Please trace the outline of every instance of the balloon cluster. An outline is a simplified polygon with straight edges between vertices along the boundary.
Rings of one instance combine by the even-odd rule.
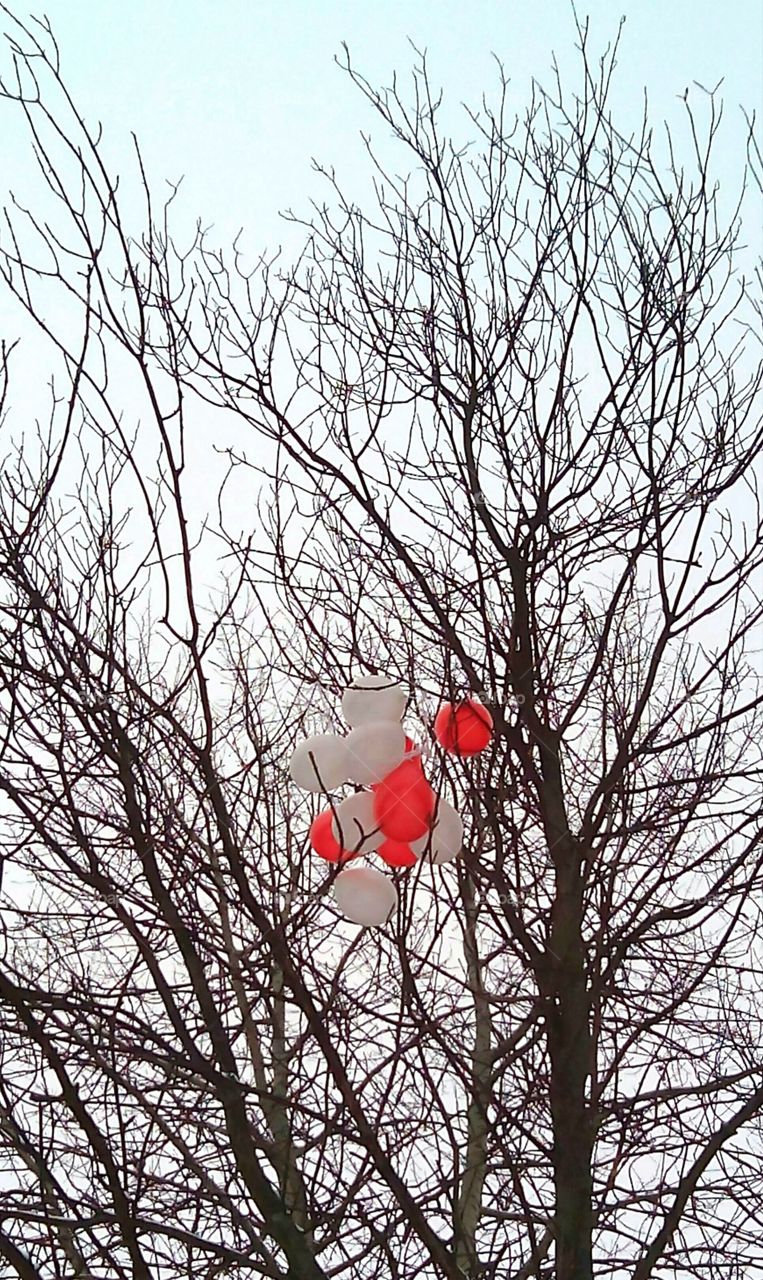
[[[408,867],[425,858],[436,864],[448,863],[460,853],[464,829],[458,813],[447,800],[436,796],[424,773],[421,749],[406,735],[401,722],[407,703],[405,689],[381,674],[356,678],[342,696],[342,712],[351,729],[346,735],[320,734],[307,739],[294,752],[289,765],[292,780],[306,791],[328,794],[351,782],[362,787],[317,815],[310,828],[310,843],[316,854],[329,862],[340,863],[376,852],[390,868]],[[383,925],[398,903],[394,881],[373,867],[356,867],[339,872],[333,889],[336,902],[350,920],[363,925]],[[486,708],[473,699],[456,705],[445,704],[435,717],[434,732],[438,743],[450,754],[463,757],[476,755],[488,745],[492,736],[492,719]]]

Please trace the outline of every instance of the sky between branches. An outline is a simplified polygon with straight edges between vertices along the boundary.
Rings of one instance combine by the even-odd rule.
[[[308,199],[320,194],[320,185],[310,169],[311,156],[349,176],[365,166],[359,128],[371,129],[383,162],[386,141],[378,124],[333,59],[345,40],[359,69],[373,83],[388,83],[394,70],[407,83],[414,56],[407,40],[428,51],[433,83],[446,88],[445,118],[461,134],[466,124],[459,103],[475,106],[497,86],[492,54],[501,58],[512,81],[513,107],[522,111],[533,75],[547,82],[553,53],[567,82],[576,84],[580,69],[572,4],[567,0],[409,0],[174,0],[132,0],[45,0],[38,11],[49,16],[61,49],[66,83],[87,119],[104,122],[108,155],[120,173],[132,167],[130,131],[137,133],[153,183],[184,176],[183,213],[213,224],[223,243],[243,225],[252,254],[290,239],[277,213],[288,206],[305,213]],[[621,12],[627,14],[611,107],[622,126],[638,127],[645,86],[654,122],[681,118],[680,96],[696,80],[710,89],[722,78],[727,114],[724,145],[715,156],[719,182],[736,186],[745,151],[739,103],[754,112],[763,104],[763,9],[758,0],[669,0],[580,1],[578,18],[591,17],[592,50],[597,56],[615,35]],[[16,186],[30,162],[24,132],[16,126],[0,145],[8,186]],[[30,5],[9,7],[25,21]]]

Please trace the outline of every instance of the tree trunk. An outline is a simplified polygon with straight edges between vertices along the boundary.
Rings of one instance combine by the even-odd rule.
[[[586,1080],[593,1060],[583,933],[583,907],[582,848],[571,832],[565,802],[559,755],[560,737],[537,712],[536,697],[540,683],[534,655],[526,565],[521,555],[510,555],[514,609],[510,660],[515,692],[521,696],[522,719],[539,751],[542,779],[539,791],[540,808],[548,850],[556,873],[547,954],[536,972],[544,1007],[550,1063],[550,1097],[553,1138],[552,1150],[555,1191],[555,1280],[592,1280],[592,1121],[586,1102]]]
[[[477,914],[473,882],[467,874],[462,880],[462,897],[466,919],[464,947],[469,985],[473,996],[475,1015],[475,1034],[471,1065],[471,1096],[467,1114],[467,1143],[462,1167],[460,1192],[454,1214],[454,1233],[456,1261],[466,1277],[477,1276],[481,1269],[477,1252],[477,1233],[482,1211],[482,1196],[487,1167],[488,1107],[490,1098],[491,1054],[491,1028],[490,1007],[485,995],[481,961],[476,933]]]
[[[555,1217],[556,1261],[555,1280],[589,1280],[592,1276],[592,1181],[591,1168],[593,1136],[590,1113],[586,1103],[586,1081],[590,1069],[591,1039],[582,927],[582,879],[576,852],[556,862],[556,896],[552,914],[551,955],[548,984],[544,992],[550,1068],[550,1096],[553,1131],[553,1160],[556,1204]]]

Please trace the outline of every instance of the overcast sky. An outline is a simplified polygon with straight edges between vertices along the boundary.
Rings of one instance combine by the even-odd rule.
[[[333,60],[346,40],[356,66],[375,84],[388,84],[396,71],[405,90],[415,56],[408,41],[428,51],[432,82],[445,90],[446,122],[464,141],[475,134],[459,103],[476,105],[496,88],[495,53],[511,80],[510,107],[522,112],[532,76],[549,85],[554,54],[568,87],[579,84],[580,66],[572,4],[561,0],[266,0],[42,0],[59,44],[64,79],[89,124],[103,122],[107,163],[125,179],[120,189],[129,232],[140,235],[144,210],[130,201],[136,171],[130,132],[138,135],[156,204],[165,179],[184,178],[183,194],[172,229],[191,232],[196,219],[215,228],[212,239],[223,245],[243,226],[245,247],[253,257],[284,242],[289,257],[301,238],[278,218],[283,208],[307,214],[310,200],[324,194],[310,158],[336,166],[341,185],[362,199],[365,162],[359,130],[369,130],[381,154],[394,166],[404,162],[390,150],[385,128]],[[711,89],[722,79],[726,114],[712,170],[729,205],[738,188],[746,148],[742,107],[761,113],[763,93],[763,5],[760,0],[628,0],[611,107],[622,132],[639,129],[645,88],[655,126],[666,116],[687,146],[683,95],[688,87],[701,113],[706,104],[694,80]],[[34,164],[21,113],[0,102],[0,190],[11,188],[22,199],[34,182]],[[36,346],[26,340],[14,358],[14,384],[29,407],[48,399]],[[621,8],[607,0],[580,1],[579,17],[591,16],[591,53],[596,59],[616,35]],[[759,200],[749,206],[744,238],[757,256],[761,246]],[[0,336],[26,333],[23,316],[6,313]],[[28,8],[11,0],[11,12],[26,18]],[[9,16],[0,11],[0,30],[13,30]],[[0,66],[8,74],[8,51],[1,49]]]

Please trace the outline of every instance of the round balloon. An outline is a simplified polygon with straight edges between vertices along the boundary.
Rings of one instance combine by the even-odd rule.
[[[486,748],[492,739],[493,721],[489,711],[478,700],[470,699],[460,704],[446,704],[438,711],[434,724],[435,737],[445,751],[458,756],[465,757],[474,756]]]
[[[297,785],[306,790],[313,792],[331,791],[347,782],[349,777],[347,752],[344,738],[338,735],[324,734],[310,737],[297,748],[292,755],[289,765],[290,776]]]
[[[463,822],[455,809],[446,799],[437,799],[432,828],[425,835],[411,843],[412,852],[419,858],[423,858],[436,864],[444,864],[454,859],[461,851],[463,840]]]
[[[332,831],[333,814],[331,810],[325,810],[315,818],[310,828],[309,837],[312,848],[319,856],[332,863],[348,861],[354,855],[343,848],[335,838]]]
[[[389,918],[397,905],[397,892],[393,881],[376,869],[363,867],[346,870],[339,873],[334,882],[333,893],[337,904],[347,918],[355,923],[366,926],[383,925]]]
[[[378,850],[379,856],[391,867],[406,867],[415,865],[417,858],[410,846],[406,843],[390,840],[385,840]]]
[[[354,853],[366,853],[377,850],[386,837],[379,827],[374,812],[373,793],[365,791],[361,791],[348,796],[337,805],[331,829],[334,838],[344,849]]]
[[[400,722],[405,711],[407,699],[404,689],[394,681],[383,675],[358,676],[347,689],[342,698],[342,712],[348,724],[353,728],[375,721]]]
[[[406,737],[406,749],[401,763],[408,761],[417,767],[421,777],[425,777],[423,766],[423,757],[420,750],[410,739]],[[381,783],[371,783],[371,789],[375,791]],[[385,781],[389,774],[380,780]]]
[[[378,824],[385,837],[394,841],[409,842],[425,834],[434,806],[435,796],[425,777],[419,760],[405,760],[376,787],[373,794],[374,813]]]
[[[345,740],[350,780],[364,786],[378,784],[401,762],[405,754],[406,735],[400,723],[373,721],[353,729]]]

